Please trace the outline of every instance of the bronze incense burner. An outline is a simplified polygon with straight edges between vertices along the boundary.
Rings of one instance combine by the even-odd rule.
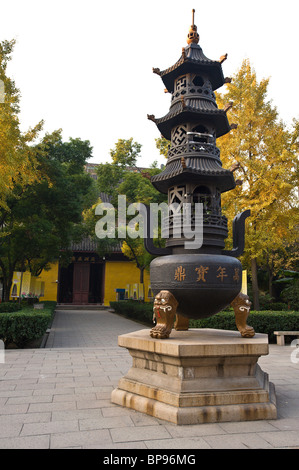
[[[167,222],[169,233],[165,249],[155,249],[150,233],[145,240],[146,250],[157,256],[150,265],[151,287],[156,298],[154,309],[157,325],[152,329],[151,336],[161,338],[168,337],[171,329],[174,316],[177,316],[177,324],[184,324],[184,329],[188,329],[188,320],[208,317],[217,313],[239,298],[235,311],[238,318],[237,326],[243,336],[254,336],[254,330],[245,324],[250,308],[248,297],[240,294],[242,283],[242,266],[237,257],[243,253],[244,247],[245,219],[250,215],[250,211],[246,211],[236,216],[233,223],[233,248],[230,252],[224,249],[228,233],[226,216],[222,215],[221,204],[221,194],[234,189],[236,185],[232,170],[222,168],[219,150],[216,146],[216,139],[237,126],[228,123],[227,112],[233,104],[229,103],[224,109],[218,109],[214,91],[229,81],[223,74],[222,63],[226,58],[227,54],[216,61],[208,59],[204,54],[199,44],[199,37],[194,21],[194,9],[193,18],[187,40],[188,45],[182,49],[181,57],[174,65],[163,71],[156,68],[152,70],[160,76],[167,90],[171,95],[171,105],[168,113],[163,118],[156,118],[152,115],[147,115],[157,126],[162,135],[170,141],[167,163],[163,171],[151,178],[152,185],[162,193],[168,194],[168,205],[175,204],[179,211],[188,203],[191,208],[190,220],[192,230],[196,230],[196,203],[202,204],[202,219],[203,235],[201,247],[196,249],[186,248],[187,238],[183,235],[175,236],[175,215],[169,211]],[[171,310],[161,310],[161,291],[170,293],[176,301],[176,305],[164,304],[170,306]],[[240,318],[240,309],[243,305],[244,315]],[[161,312],[168,321],[162,319]],[[185,320],[178,321],[181,315]]]

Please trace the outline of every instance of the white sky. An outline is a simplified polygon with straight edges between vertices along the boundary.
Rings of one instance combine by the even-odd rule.
[[[170,104],[170,94],[164,94],[164,86],[159,76],[152,73],[152,66],[162,70],[174,64],[180,57],[191,22],[191,10],[195,8],[195,20],[200,36],[200,44],[206,56],[217,61],[221,55],[228,52],[228,58],[223,64],[224,76],[230,76],[236,72],[245,58],[249,58],[256,71],[258,79],[270,77],[269,98],[278,109],[280,116],[287,124],[291,124],[293,117],[299,118],[299,102],[297,90],[299,75],[298,42],[299,0],[213,0],[209,1],[189,0],[152,0],[148,2],[133,0],[115,0],[111,1],[93,0],[11,0],[1,3],[1,22],[0,41],[14,39],[18,40],[7,72],[15,81],[21,92],[21,124],[24,131],[41,120],[45,120],[44,130],[49,132],[62,127],[64,140],[79,137],[90,141],[93,148],[93,163],[110,161],[109,149],[113,148],[119,138],[127,139],[131,137],[142,145],[142,157],[137,164],[145,167],[155,160],[160,164],[166,162],[155,147],[155,140],[160,134],[154,123],[147,119],[147,113],[161,118],[168,112]]]

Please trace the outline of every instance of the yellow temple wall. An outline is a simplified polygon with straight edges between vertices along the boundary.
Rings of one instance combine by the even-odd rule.
[[[51,269],[48,271],[43,270],[39,277],[38,275],[38,280],[41,281],[45,282],[44,292],[44,296],[40,297],[40,301],[57,301],[58,279],[58,269],[59,265],[58,262],[56,263],[51,264]]]
[[[59,268],[58,262],[50,264],[50,270],[47,271],[43,270],[39,277],[33,277],[29,271],[24,272],[22,276],[20,272],[14,272],[13,279],[13,283],[11,289],[10,295],[10,299],[16,298],[13,289],[15,283],[17,298],[19,295],[20,287],[21,285],[21,295],[29,294],[34,292],[38,296],[40,301],[57,301],[58,277],[58,266]],[[41,287],[41,283],[44,283],[43,289],[44,291],[44,295],[40,297]],[[39,286],[37,289],[37,283]]]
[[[140,281],[140,270],[136,266],[134,262],[128,261],[107,261],[105,265],[105,270],[104,303],[105,306],[109,306],[109,301],[116,301],[116,294],[115,289],[126,289],[127,284],[138,284]],[[144,273],[144,289],[145,301],[148,301],[148,287],[150,284],[149,272],[145,270]]]
[[[109,307],[110,301],[115,301],[117,297],[116,289],[126,289],[129,285],[133,288],[134,285],[139,284],[140,278],[140,271],[132,261],[106,261],[105,265],[104,284],[104,305]],[[58,280],[59,262],[51,264],[50,270],[47,271],[43,270],[36,280],[44,282],[44,296],[40,296],[40,301],[57,301],[58,287]],[[150,283],[150,279],[149,272],[145,270],[144,273],[144,300],[149,302],[148,294],[148,290]]]

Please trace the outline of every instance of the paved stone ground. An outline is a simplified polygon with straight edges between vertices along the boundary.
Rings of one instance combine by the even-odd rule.
[[[117,335],[143,328],[143,326],[104,310],[94,311],[57,311],[45,349],[5,350],[5,362],[0,365],[0,449],[59,449],[66,448],[91,449],[162,449],[231,449],[249,449],[299,448],[299,363],[291,362],[291,353],[296,350],[290,346],[270,345],[270,355],[261,358],[259,362],[275,385],[278,405],[278,420],[179,426],[110,403],[110,392],[116,387],[119,378],[125,374],[131,365],[131,358],[126,350],[117,346]]]

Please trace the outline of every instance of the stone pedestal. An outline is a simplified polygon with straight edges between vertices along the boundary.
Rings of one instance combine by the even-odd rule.
[[[187,331],[172,331],[170,338],[161,340],[150,337],[149,330],[146,329],[119,336],[118,341],[119,346],[127,348],[133,359],[133,366],[124,377],[120,379],[118,386],[112,393],[111,398],[112,402],[176,424],[193,424],[215,422],[273,419],[277,418],[276,411],[274,387],[268,380],[268,376],[257,363],[259,356],[268,354],[268,336],[263,334],[257,334],[252,338],[242,338],[239,332],[210,329],[191,329]]]

